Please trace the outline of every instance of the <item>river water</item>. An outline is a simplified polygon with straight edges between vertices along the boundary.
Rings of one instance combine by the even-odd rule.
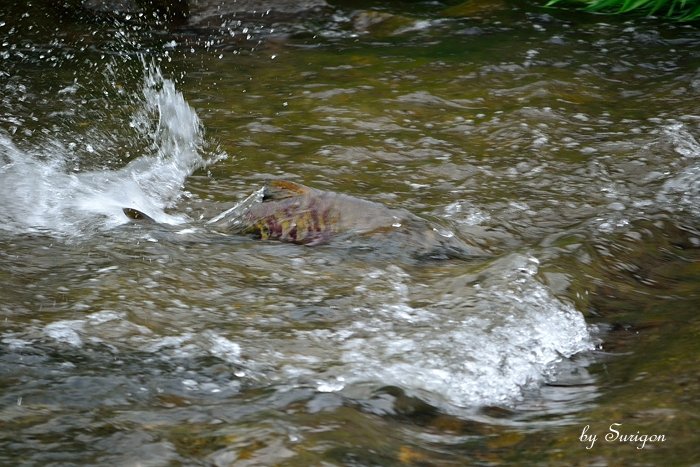
[[[32,5],[12,6],[0,21],[0,279],[0,463],[11,465],[491,465],[503,463],[606,465],[692,464],[698,462],[700,251],[700,33],[698,26],[580,14],[519,3],[453,7],[437,2],[367,4],[309,2],[295,11],[235,12],[230,3],[199,2],[186,25],[164,25],[134,13],[103,19]],[[340,241],[313,247],[255,240],[211,228],[206,222],[247,197],[269,179],[285,179],[406,209],[489,253],[472,259],[425,259],[409,254],[411,245],[354,245]],[[157,222],[130,222],[121,208],[138,208]],[[612,426],[633,440],[604,439]],[[593,446],[580,435],[598,434]]]

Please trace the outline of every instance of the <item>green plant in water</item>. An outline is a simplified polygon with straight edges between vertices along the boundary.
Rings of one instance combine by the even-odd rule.
[[[691,21],[700,19],[700,0],[550,0],[545,6],[551,6],[562,3],[576,3],[585,5],[585,10],[593,12],[619,14],[633,12],[645,13],[650,16],[657,15],[667,18],[680,21]]]

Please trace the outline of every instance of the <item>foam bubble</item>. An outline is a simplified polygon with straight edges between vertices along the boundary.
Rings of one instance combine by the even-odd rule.
[[[495,271],[482,283],[471,284],[468,291],[461,285],[439,303],[425,307],[412,307],[406,289],[408,278],[394,267],[386,270],[378,280],[393,282],[395,293],[384,296],[385,302],[377,309],[357,309],[355,322],[347,328],[299,333],[299,339],[309,340],[330,353],[332,348],[339,349],[329,359],[338,358],[339,364],[327,371],[319,384],[326,391],[339,390],[348,385],[356,384],[375,386],[394,385],[425,398],[451,412],[459,411],[463,407],[486,404],[511,404],[520,399],[524,390],[537,387],[547,380],[558,362],[575,354],[592,350],[594,345],[583,316],[572,306],[556,298],[536,277],[538,266],[536,259],[513,255],[491,266]],[[343,382],[342,386],[334,383],[339,379]]]
[[[358,283],[348,293],[345,319],[334,320],[332,327],[323,323],[316,327],[292,327],[280,332],[278,324],[267,330],[264,326],[243,332],[215,330],[213,322],[203,326],[184,320],[170,336],[166,330],[149,329],[130,321],[128,312],[108,309],[94,312],[77,319],[57,321],[42,327],[42,334],[61,344],[83,347],[98,343],[112,354],[127,356],[134,352],[147,352],[150,359],[174,362],[208,361],[212,356],[231,368],[231,375],[212,382],[206,368],[182,369],[182,378],[191,381],[189,388],[198,391],[237,390],[241,378],[257,384],[274,384],[280,388],[313,387],[318,391],[348,393],[355,397],[387,385],[396,386],[450,413],[461,414],[475,406],[496,404],[514,405],[531,389],[536,389],[554,377],[558,365],[573,355],[593,350],[594,342],[583,316],[570,304],[558,298],[538,279],[539,263],[536,258],[512,254],[494,261],[478,273],[443,277],[436,283],[418,283],[415,277],[396,265],[376,267],[357,277]],[[3,342],[29,346],[38,336],[28,331],[22,334],[5,335]],[[217,384],[209,388],[202,385],[209,382]]]
[[[44,333],[49,337],[59,342],[67,344],[76,347],[81,347],[83,343],[80,333],[83,329],[84,325],[84,321],[80,320],[63,320],[48,324],[44,328]]]

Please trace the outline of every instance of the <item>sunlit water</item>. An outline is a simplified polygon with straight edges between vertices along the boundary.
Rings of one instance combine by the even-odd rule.
[[[616,396],[602,367],[612,357],[601,350],[641,351],[618,343],[617,327],[649,326],[643,316],[669,304],[683,321],[698,298],[696,278],[700,184],[697,101],[700,90],[698,31],[691,26],[605,22],[592,16],[557,17],[534,11],[492,11],[490,19],[455,19],[425,7],[387,17],[340,6],[282,21],[269,12],[259,20],[238,20],[205,4],[184,29],[154,34],[138,23],[65,24],[45,37],[36,32],[46,19],[20,16],[2,24],[2,109],[0,116],[0,279],[1,460],[8,462],[161,465],[170,463],[383,465],[396,463],[461,464],[473,455],[483,464],[509,458],[498,447],[516,446],[527,457],[551,459],[521,440],[572,437],[585,421],[610,407],[596,399]],[[207,222],[257,190],[264,179],[280,177],[410,210],[491,253],[472,260],[423,260],[404,253],[411,245],[357,245],[339,242],[312,248],[233,236]],[[123,207],[139,209],[157,222],[129,222]]]

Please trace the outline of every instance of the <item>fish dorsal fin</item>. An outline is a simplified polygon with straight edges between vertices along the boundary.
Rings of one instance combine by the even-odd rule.
[[[302,195],[309,193],[311,189],[305,186],[292,182],[284,180],[273,180],[267,182],[264,187],[262,201],[274,201]]]
[[[155,222],[153,218],[138,210],[131,208],[122,208],[123,213],[130,219],[140,221],[144,221]]]

